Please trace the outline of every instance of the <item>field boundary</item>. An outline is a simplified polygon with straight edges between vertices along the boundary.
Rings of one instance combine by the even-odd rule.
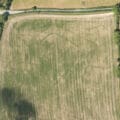
[[[113,10],[113,6],[109,6],[111,7],[100,7],[96,8],[98,7],[94,8],[72,8],[68,9],[68,8],[63,9],[55,8],[34,8],[28,9],[14,10],[9,10],[5,11],[5,10],[0,11],[0,14],[3,14],[5,12],[10,12],[8,13],[13,14],[28,13],[36,12],[43,13],[49,13],[47,14],[51,13],[55,14],[56,13],[61,13],[65,14],[63,13],[70,14],[76,14],[80,13],[78,14],[83,13],[89,13],[104,12],[111,12]]]

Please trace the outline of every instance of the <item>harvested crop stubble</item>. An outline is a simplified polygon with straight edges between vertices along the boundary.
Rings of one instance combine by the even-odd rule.
[[[13,0],[12,6],[11,9],[22,9],[33,8],[31,7],[36,6],[42,8],[86,8],[91,7],[106,6],[110,6],[116,4],[118,2],[120,2],[120,0]]]
[[[1,44],[2,48],[1,58],[3,64],[0,67],[4,70],[0,70],[1,77],[0,82],[2,87],[7,87],[20,88],[26,99],[31,101],[29,102],[34,102],[37,113],[37,120],[97,120],[115,120],[119,115],[117,114],[120,109],[119,101],[119,80],[114,76],[113,71],[113,66],[115,62],[117,54],[117,48],[114,48],[113,38],[114,24],[114,19],[113,14],[105,14],[107,15],[69,16],[57,16],[42,15],[20,16],[20,17],[11,19],[10,23],[4,33],[9,31],[9,40],[4,36]],[[0,114],[0,120],[7,120],[10,114],[4,114],[7,112],[1,112],[6,109],[1,105]],[[13,24],[13,28],[11,24]]]

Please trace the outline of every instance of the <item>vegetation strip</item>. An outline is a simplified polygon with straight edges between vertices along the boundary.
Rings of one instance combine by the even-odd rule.
[[[5,22],[8,20],[9,12],[6,10],[9,10],[11,6],[13,0],[6,0],[5,2],[1,2],[0,7],[1,7],[7,11],[5,11],[3,12],[1,16],[0,14],[0,40],[2,35],[2,34]]]
[[[73,8],[69,9],[65,9],[51,8],[38,8],[35,6],[31,9],[25,9],[20,11],[24,11],[25,13],[28,12],[45,12],[50,13],[51,12],[56,13],[60,12],[61,13],[83,13],[96,12],[101,12],[106,11],[104,12],[108,11],[112,11],[113,7],[112,6],[108,7],[105,7],[91,8],[86,9],[88,8],[83,8],[71,9]]]
[[[11,6],[13,0],[1,0],[0,3],[0,9],[4,9],[9,10]]]
[[[114,31],[114,39],[116,43],[118,46],[118,64],[117,75],[120,79],[120,27],[119,29],[120,21],[120,3],[116,4],[113,10],[116,18],[116,27]]]

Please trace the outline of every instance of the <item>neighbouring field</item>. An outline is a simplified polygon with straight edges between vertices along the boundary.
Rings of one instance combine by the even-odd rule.
[[[120,96],[119,81],[114,75],[114,66],[116,62],[117,54],[117,48],[113,42],[114,20],[113,15],[109,15],[77,16],[71,16],[66,17],[62,16],[51,16],[33,15],[27,16],[22,16],[11,19],[8,24],[8,28],[4,31],[3,38],[0,44],[1,48],[0,61],[0,86],[2,93],[2,99],[0,99],[0,120],[14,120],[14,117],[18,115],[24,115],[23,111],[18,113],[8,109],[8,106],[11,107],[14,100],[21,105],[25,103],[33,104],[34,106],[32,111],[36,114],[36,120],[120,120]],[[27,111],[28,109],[20,106],[20,110],[23,110],[23,108]],[[7,95],[8,93],[8,101],[10,102],[5,103]],[[22,102],[23,98],[28,102]]]
[[[110,6],[116,4],[118,2],[120,2],[120,0],[13,0],[13,1],[11,9],[23,9],[32,8],[33,6],[37,6],[41,8],[86,8],[91,7],[106,6]]]

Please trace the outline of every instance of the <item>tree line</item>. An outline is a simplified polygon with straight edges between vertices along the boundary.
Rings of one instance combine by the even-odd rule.
[[[4,27],[5,22],[7,21],[9,16],[9,12],[4,12],[3,15],[0,16],[0,39],[1,39]]]
[[[0,16],[0,39],[1,39],[4,27],[5,22],[8,20],[9,12],[5,11],[7,12],[2,13],[4,14]],[[9,10],[11,6],[13,0],[5,0],[5,2],[1,2],[0,4],[0,8],[1,7],[6,10]]]
[[[9,10],[13,1],[14,0],[0,0],[0,9],[4,9]]]
[[[114,6],[113,11],[115,15],[116,22],[116,26],[114,32],[114,40],[116,43],[118,47],[118,61],[117,59],[118,63],[117,71],[117,75],[120,79],[120,26],[119,28],[120,24],[120,3],[118,3]]]

